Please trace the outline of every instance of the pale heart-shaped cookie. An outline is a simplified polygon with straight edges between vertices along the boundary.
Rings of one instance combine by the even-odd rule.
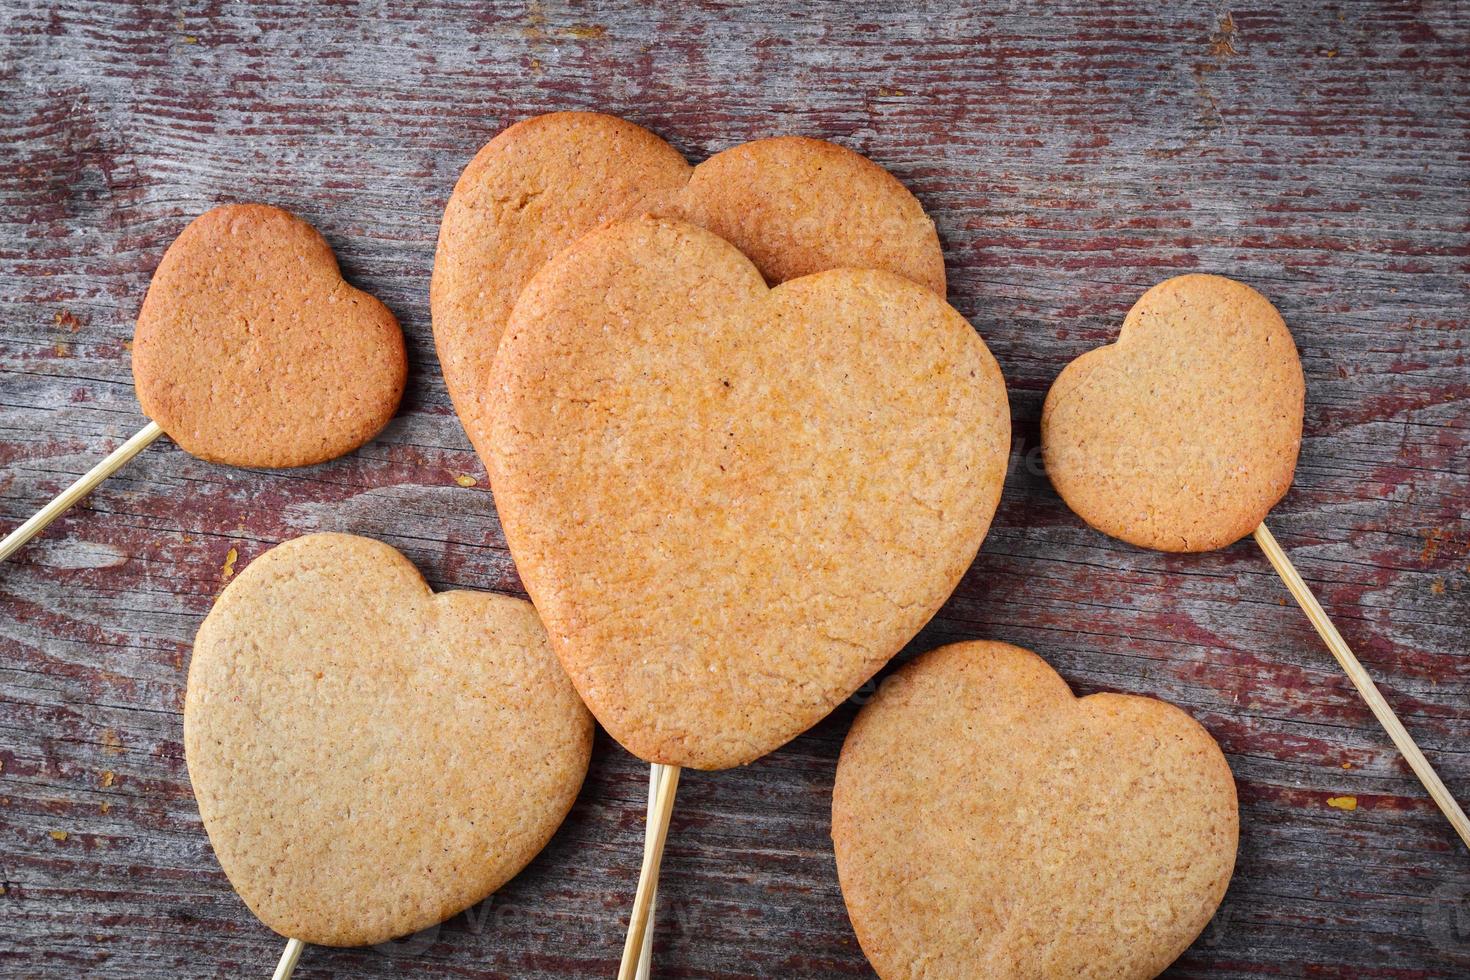
[[[1249,286],[1220,276],[1193,274],[1171,278],[1146,292],[1130,310],[1116,343],[1083,354],[1062,372],[1046,397],[1041,425],[1044,462],[1051,481],[1068,505],[1092,527],[1133,544],[1178,553],[1221,548],[1252,532],[1290,487],[1303,430],[1304,377],[1293,339],[1275,307]]]
[[[944,296],[944,263],[935,228],[915,198],[888,172],[851,150],[812,138],[782,137],[738,145],[692,168],[675,149],[648,130],[610,115],[565,111],[531,118],[509,128],[488,143],[465,169],[447,205],[438,243],[431,292],[434,334],[447,385],[459,415],[482,458],[489,458],[484,390],[503,326],[523,286],[547,260],[585,233],[608,221],[649,211],[693,221],[731,241],[748,255],[772,283],[838,267],[885,269],[908,277]]]
[[[191,222],[167,250],[151,282],[137,322],[131,355],[137,393],[144,412],[187,452],[207,460],[243,466],[288,467],[321,462],[345,454],[373,437],[389,422],[399,402],[407,375],[403,336],[395,318],[380,301],[344,282],[333,252],[321,235],[303,220],[274,207],[254,204],[217,207]]]
[[[884,682],[874,700],[859,713],[842,750],[834,788],[832,833],[843,896],[860,945],[883,980],[959,980],[1045,977],[1144,978],[1158,974],[1185,950],[1214,914],[1232,876],[1238,837],[1237,799],[1230,769],[1211,736],[1183,711],[1151,698],[1113,694],[1074,698],[1064,681],[1035,654],[1000,642],[952,644],[919,657]]]
[[[247,905],[270,929],[307,942],[330,945],[371,944],[428,927],[483,899],[522,869],[547,843],[572,805],[588,767],[593,723],[552,653],[532,606],[521,599],[461,591],[433,594],[409,561],[388,545],[351,535],[317,534],[286,542],[256,559],[226,589],[198,632],[189,673],[184,720],[186,759],[201,815],[220,864]]]
[[[492,374],[491,480],[507,542],[557,653],[592,712],[622,745],[648,761],[710,769],[742,764],[773,750],[823,717],[902,647],[943,604],[975,556],[999,500],[1009,448],[1009,415],[1003,377],[971,325],[934,293],[890,272],[841,270],[803,277],[769,290],[757,269],[729,243],[690,223],[643,217],[600,228],[557,256],[531,281],[513,313]]]

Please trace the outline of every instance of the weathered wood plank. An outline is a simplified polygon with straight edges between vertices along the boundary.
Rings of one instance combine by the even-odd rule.
[[[242,908],[213,862],[187,785],[179,712],[189,645],[235,550],[237,570],[276,541],[321,528],[369,533],[402,548],[436,585],[520,591],[479,467],[448,405],[432,348],[425,297],[440,209],[465,161],[503,124],[545,109],[594,106],[650,125],[696,158],[749,138],[794,131],[837,139],[900,173],[936,217],[948,256],[952,298],[992,346],[1010,382],[1017,457],[995,529],[958,593],[912,647],[990,636],[1036,648],[1081,690],[1114,689],[1162,696],[1191,710],[1224,744],[1240,784],[1244,833],[1238,873],[1218,919],[1173,971],[1178,976],[1458,977],[1470,970],[1470,865],[1465,854],[1251,545],[1191,558],[1140,552],[1083,529],[1049,488],[1035,454],[1041,398],[1064,363],[1110,337],[1136,294],[1176,270],[1218,270],[1254,282],[1278,303],[1298,339],[1308,377],[1307,437],[1296,484],[1272,524],[1453,790],[1470,798],[1470,315],[1470,8],[1454,1],[1161,9],[1156,3],[804,4],[398,5],[381,2],[158,5],[81,0],[45,5],[6,0],[0,21],[0,523],[16,523],[140,425],[127,362],[131,323],[160,252],[191,216],[222,200],[261,199],[299,211],[329,236],[350,278],[385,300],[405,324],[414,369],[404,412],[380,439],[348,459],[288,474],[214,468],[161,442],[0,571],[0,971],[15,976],[264,976],[281,945]],[[827,834],[832,771],[854,704],[747,770],[686,777],[662,882],[658,976],[871,976],[843,915]],[[308,952],[300,975],[609,976],[636,875],[646,771],[603,737],[582,799],[551,848],[497,897],[426,936],[382,949]],[[1343,794],[1358,799],[1351,813],[1325,804]]]

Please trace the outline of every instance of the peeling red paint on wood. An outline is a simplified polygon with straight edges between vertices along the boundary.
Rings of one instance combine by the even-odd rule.
[[[276,541],[323,528],[371,534],[402,548],[437,585],[520,592],[482,474],[444,396],[427,320],[427,282],[440,211],[464,162],[504,124],[552,108],[603,108],[651,126],[696,159],[747,138],[801,131],[865,151],[904,178],[937,219],[954,301],[984,335],[1006,372],[1016,420],[1016,458],[995,527],[973,570],[911,650],[979,636],[1019,642],[1045,655],[1080,691],[1121,690],[1164,697],[1192,711],[1223,743],[1241,787],[1243,837],[1238,873],[1218,918],[1172,970],[1173,976],[1455,978],[1470,972],[1470,860],[1250,543],[1201,557],[1144,553],[1087,531],[1054,495],[1036,464],[1037,419],[1045,390],[1066,362],[1112,337],[1132,300],[1161,277],[1192,269],[1230,273],[1265,290],[1293,326],[1309,381],[1306,438],[1295,488],[1272,517],[1277,534],[1453,789],[1470,799],[1470,291],[1470,9],[1452,0],[1235,10],[1128,4],[796,4],[392,6],[379,2],[185,6],[83,1],[5,7],[0,67],[0,520],[15,524],[141,425],[127,364],[132,322],[158,256],[190,217],[221,201],[260,199],[299,211],[328,235],[350,279],[384,299],[406,327],[413,370],[404,411],[380,439],[337,463],[281,474],[210,467],[160,441],[0,571],[0,971],[25,977],[265,975],[281,948],[229,890],[201,830],[182,761],[180,706],[191,637],[218,592],[231,548],[239,570]],[[856,706],[852,705],[754,767],[685,779],[664,868],[656,976],[871,976],[843,914],[827,833],[833,764]],[[300,975],[610,976],[636,877],[647,772],[602,736],[585,792],[551,848],[498,896],[426,935],[376,950],[309,950]]]

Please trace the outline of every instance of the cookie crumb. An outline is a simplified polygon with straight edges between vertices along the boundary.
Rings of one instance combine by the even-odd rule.
[[[1326,804],[1330,807],[1346,811],[1354,811],[1357,807],[1357,802],[1356,797],[1349,796],[1327,798]]]
[[[108,788],[113,786],[115,782],[115,773],[111,770],[104,770],[101,774],[100,785],[104,788]]]
[[[234,574],[234,565],[238,558],[237,548],[231,547],[227,553],[224,563],[221,570],[221,581],[230,579]]]
[[[469,488],[477,486],[478,482],[476,478],[468,474],[461,474],[454,477],[455,482],[461,487]]]
[[[1236,32],[1232,14],[1226,13],[1215,32],[1210,36],[1209,53],[1219,60],[1240,54],[1233,42],[1233,38]]]
[[[69,836],[69,832],[62,830],[52,830],[47,833],[52,839],[59,842],[63,842],[67,840]]]

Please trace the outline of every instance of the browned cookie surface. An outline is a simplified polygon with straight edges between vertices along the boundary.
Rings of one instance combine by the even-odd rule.
[[[593,232],[545,266],[521,296],[493,370],[491,477],[507,541],[559,655],[587,703],[613,736],[645,760],[713,769],[751,761],[803,731],[856,689],[935,613],[974,558],[999,500],[1009,446],[1009,414],[1003,378],[971,325],[932,292],[890,272],[845,270],[817,274],[768,289],[757,269],[728,242],[690,223],[638,217]]]
[[[1238,834],[1237,797],[1229,767],[1212,737],[1182,710],[1149,698],[1102,693],[1076,700],[1061,677],[1033,653],[1004,643],[972,642],[947,646],[923,655],[886,680],[877,697],[859,714],[842,750],[833,797],[833,838],[843,895],[858,939],[878,974],[887,980],[1053,977],[1146,978],[1157,974],[1182,953],[1215,913],[1233,873]]]
[[[462,591],[433,594],[409,561],[388,545],[351,535],[317,534],[284,543],[256,559],[223,593],[197,635],[185,699],[185,746],[191,782],[214,851],[235,889],[260,919],[281,934],[328,946],[375,943],[432,925],[483,899],[526,865],[549,840],[576,798],[591,754],[592,721],[554,657],[532,606],[521,599]]]
[[[379,432],[397,409],[407,375],[404,342],[396,319],[376,298],[345,283],[330,247],[316,230],[298,217],[265,204],[219,206],[191,222],[168,249],[153,278],[137,321],[132,351],[134,380],[142,410],[185,450],[204,459],[242,466],[285,467],[321,462],[349,452]]]
[[[533,117],[507,128],[482,148],[462,173],[448,202],[440,230],[431,285],[431,305],[436,349],[455,408],[483,456],[481,432],[487,423],[481,398],[505,323],[521,289],[548,259],[585,233],[615,218],[668,205],[687,182],[692,168],[674,148],[644,128],[609,115],[584,112],[560,112]]]
[[[1193,274],[1172,278],[1147,291],[1128,313],[1117,342],[1084,354],[1065,368],[1048,393],[1042,414],[1042,441],[1047,475],[1071,508],[1098,530],[1138,545],[1169,551],[1200,551],[1223,547],[1250,533],[1289,489],[1298,453],[1303,423],[1304,379],[1296,348],[1284,321],[1268,300],[1249,286],[1221,276]]]
[[[431,293],[436,346],[455,407],[482,457],[489,456],[484,388],[506,320],[522,288],[541,265],[580,236],[613,219],[651,212],[692,221],[726,237],[746,252],[770,283],[838,267],[887,269],[912,279],[944,296],[945,274],[937,233],[919,203],[891,174],[853,151],[825,141],[791,136],[737,145],[692,168],[677,151],[648,130],[618,118],[597,113],[563,112],[532,117],[507,129],[484,146],[462,174],[447,205],[438,243]]]
[[[873,268],[899,273],[944,297],[946,288],[944,262],[933,223],[913,196],[891,173],[854,151],[825,140],[788,136],[753,141],[722,151],[695,167],[678,201],[677,215],[720,235],[742,250],[772,284],[836,268]]]

